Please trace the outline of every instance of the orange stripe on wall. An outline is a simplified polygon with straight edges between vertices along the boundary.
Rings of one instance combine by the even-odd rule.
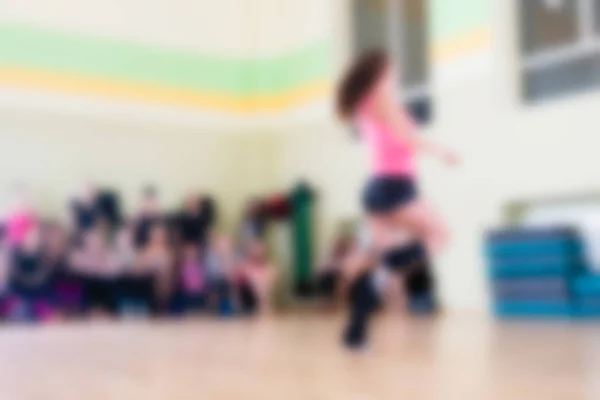
[[[95,78],[17,67],[0,66],[0,83],[8,86],[21,87],[87,96],[95,96],[171,106],[219,111],[239,114],[262,113],[284,111],[289,108],[297,106],[326,97],[331,92],[331,84],[326,81],[313,82],[280,94],[270,95],[235,96],[216,93],[201,92],[155,85],[144,85],[99,78]]]
[[[435,63],[442,63],[450,61],[457,58],[463,57],[475,52],[485,49],[491,45],[491,31],[490,27],[482,27],[457,36],[451,39],[442,41],[433,45],[432,52],[432,56]]]

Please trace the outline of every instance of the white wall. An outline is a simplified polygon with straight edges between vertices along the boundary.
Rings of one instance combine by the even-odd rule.
[[[71,32],[110,37],[117,39],[196,51],[208,54],[242,56],[247,55],[250,45],[247,38],[252,22],[248,18],[249,3],[237,0],[201,1],[179,0],[166,1],[162,0],[53,0],[49,1],[31,0],[4,0],[0,15],[1,19],[28,23]]]
[[[161,189],[165,205],[174,206],[188,190],[196,188],[213,192],[220,200],[227,225],[234,225],[243,201],[248,195],[274,189],[277,154],[272,136],[260,132],[268,121],[271,128],[287,125],[287,117],[269,118],[227,115],[210,111],[187,110],[107,99],[75,96],[18,88],[4,88],[0,93],[0,198],[6,197],[6,189],[14,181],[25,181],[36,192],[35,200],[45,213],[56,214],[64,211],[65,199],[79,181],[86,177],[121,188],[128,208],[135,204],[140,186],[147,182],[155,182]],[[68,32],[161,46],[238,60],[280,56],[323,40],[326,28],[320,0],[287,2],[287,7],[274,0],[247,1],[243,0],[196,1],[132,0],[6,0],[0,8],[0,22],[11,21]],[[314,111],[308,106],[302,115],[312,115]]]
[[[325,44],[331,33],[332,8],[321,0],[218,0],[103,0],[4,0],[0,9],[0,22],[14,22],[79,35],[88,35],[134,43],[164,47],[237,62],[257,60],[271,60],[300,52],[312,46]],[[320,98],[309,104],[302,104],[278,115],[240,115],[208,109],[187,109],[164,106],[154,106],[110,99],[48,94],[19,87],[0,91],[0,109],[28,109],[58,112],[69,111],[101,118],[123,117],[176,124],[184,123],[211,129],[257,130],[275,126],[279,128],[299,120],[305,121],[323,113],[323,103]]]
[[[317,43],[329,34],[330,7],[321,0],[168,0],[48,0],[4,0],[0,9],[0,20],[6,20],[31,23],[45,27],[142,43],[185,49],[203,54],[225,56],[239,58],[273,57]]]
[[[137,204],[141,187],[149,182],[160,188],[162,201],[165,207],[177,207],[189,190],[203,190],[216,196],[222,212],[224,226],[233,227],[247,194],[272,188],[275,157],[271,156],[272,147],[269,138],[253,132],[218,132],[179,126],[129,123],[69,115],[18,113],[0,113],[0,200],[7,201],[9,187],[16,182],[24,182],[31,188],[36,206],[46,215],[64,216],[67,199],[82,180],[89,179],[121,190],[126,208],[130,210]]]

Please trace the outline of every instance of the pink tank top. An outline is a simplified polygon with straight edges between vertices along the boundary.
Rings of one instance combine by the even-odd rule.
[[[197,263],[192,262],[184,264],[182,272],[183,284],[184,289],[186,293],[193,294],[201,293],[204,289],[205,283],[201,265]]]
[[[363,112],[358,116],[357,123],[361,138],[366,141],[369,149],[371,161],[372,171],[376,176],[393,176],[412,177],[415,173],[414,152],[408,143],[402,141],[391,127],[371,116],[369,113]],[[402,115],[405,122],[405,129],[410,130],[415,130],[413,121],[408,114],[404,113]]]
[[[36,224],[36,218],[32,213],[26,212],[17,212],[8,217],[5,224],[6,234],[9,243],[14,246],[18,246],[22,244],[26,237]]]

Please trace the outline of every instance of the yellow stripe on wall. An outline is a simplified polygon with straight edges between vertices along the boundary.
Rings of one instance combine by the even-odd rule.
[[[435,64],[442,64],[468,55],[482,50],[491,46],[491,28],[486,26],[465,33],[457,36],[456,37],[435,43],[432,48],[432,57]]]
[[[99,78],[95,78],[17,67],[0,66],[0,84],[15,87],[21,87],[79,95],[91,95],[108,98],[136,101],[161,105],[190,108],[200,110],[209,110],[240,114],[281,112],[293,107],[324,98],[331,92],[331,83],[324,80],[313,82],[280,94],[264,95],[236,96],[171,88],[157,85],[139,84]]]

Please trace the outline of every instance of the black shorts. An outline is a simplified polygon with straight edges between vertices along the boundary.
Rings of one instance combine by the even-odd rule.
[[[117,288],[115,279],[100,277],[89,277],[85,279],[84,289],[85,299],[85,307],[87,311],[91,311],[95,309],[99,309],[105,312],[112,314],[117,311],[116,290]]]
[[[415,242],[410,244],[388,249],[382,256],[382,260],[381,260],[386,267],[393,272],[402,272],[409,270],[422,269],[423,267],[427,267],[428,261],[428,256],[426,248],[420,242]]]
[[[417,198],[418,191],[414,180],[408,177],[394,176],[382,176],[370,178],[363,192],[363,207],[369,213],[388,213],[410,203]]]

